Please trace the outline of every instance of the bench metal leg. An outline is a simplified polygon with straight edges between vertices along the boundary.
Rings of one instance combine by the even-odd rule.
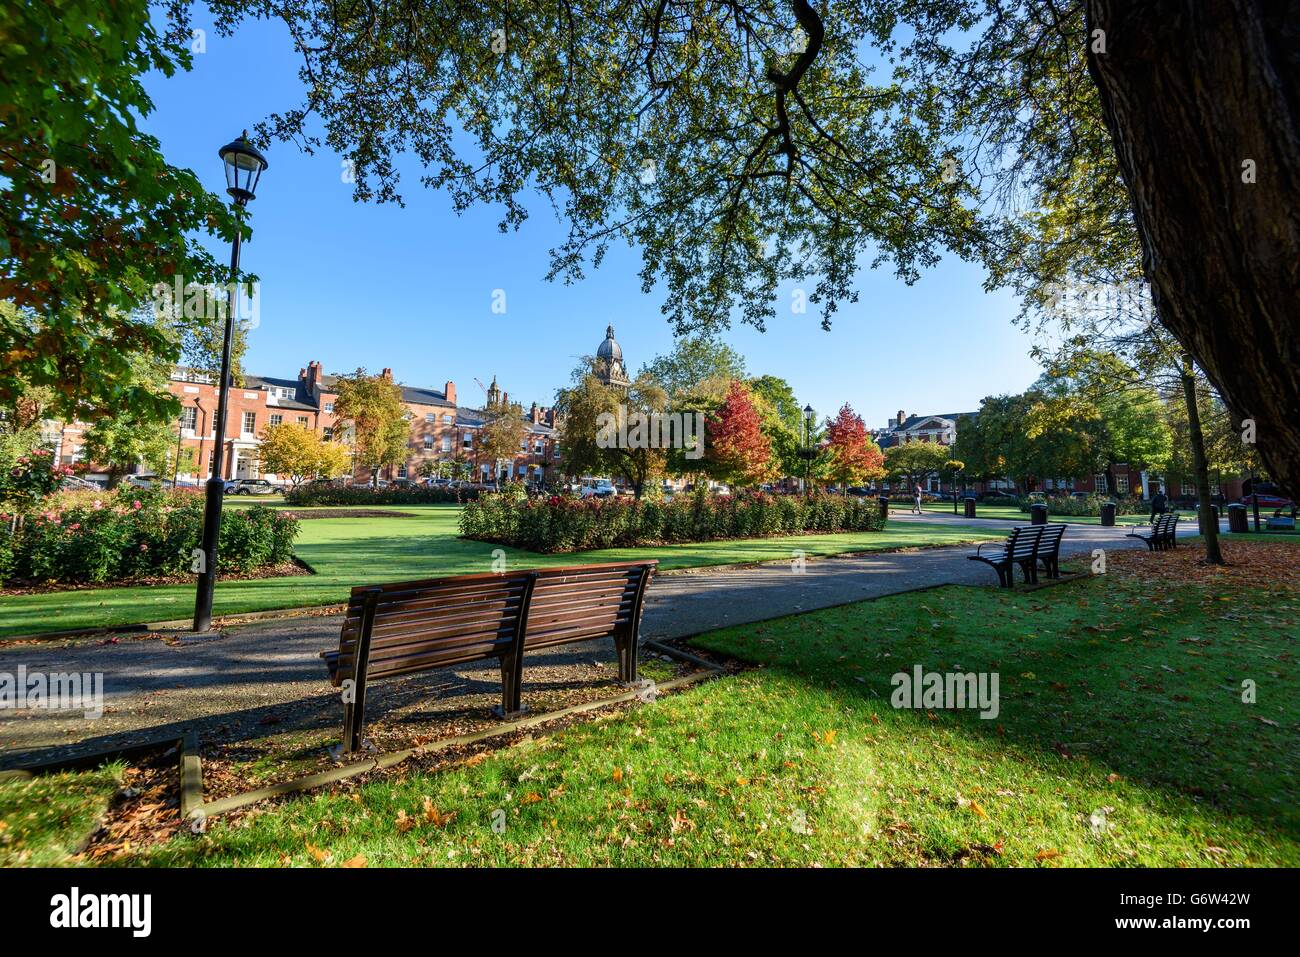
[[[381,589],[374,588],[368,590],[359,633],[354,653],[352,701],[344,701],[344,724],[341,750],[344,755],[355,754],[361,747],[364,722],[366,688],[370,645],[377,605]]]
[[[615,635],[618,666],[618,682],[623,685],[628,685],[638,681],[638,669],[639,643],[635,634]]]
[[[501,658],[502,704],[492,710],[497,717],[505,719],[517,717],[527,711],[522,704],[522,668],[514,655],[509,654]]]

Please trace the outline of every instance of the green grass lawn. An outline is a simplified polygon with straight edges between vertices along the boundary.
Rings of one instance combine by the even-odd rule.
[[[0,781],[0,867],[26,866],[41,867],[57,866],[66,863],[70,856],[78,852],[96,828],[122,783],[123,765],[113,764],[94,771],[61,773],[24,780],[16,779]]]
[[[1021,521],[1028,524],[1030,520],[1029,513],[1021,512],[1018,507],[1009,505],[985,505],[977,502],[977,517],[982,518]],[[1056,522],[1099,525],[1101,521],[1100,516],[1066,516],[1053,514],[1049,507],[1049,521]],[[1148,515],[1117,515],[1116,526],[1146,524]],[[922,505],[923,511],[940,513],[953,514],[953,503],[929,502]],[[911,507],[910,501],[900,500],[891,501],[891,511],[908,511]],[[962,512],[963,504],[958,502],[958,515]],[[1190,516],[1184,511],[1182,520],[1187,521]],[[1195,515],[1191,514],[1190,519],[1195,521]]]
[[[315,575],[217,582],[213,611],[218,615],[333,603],[345,600],[352,585],[491,571],[495,545],[458,538],[458,505],[432,506],[380,506],[379,511],[405,513],[411,517],[303,519],[295,553],[316,571]],[[808,556],[987,540],[1003,534],[984,527],[942,524],[922,525],[896,523],[883,531],[727,541],[546,555],[506,548],[508,567],[548,566],[657,557],[663,569],[789,559],[794,548],[802,549]],[[0,597],[0,637],[60,630],[184,619],[193,613],[194,587],[188,585],[100,588]]]
[[[1240,576],[1227,603],[1222,581],[1198,577],[1152,592],[1152,573],[1168,556],[1131,553],[1113,561],[1111,573],[1031,594],[953,586],[714,632],[698,639],[699,646],[743,657],[759,666],[602,721],[586,723],[435,774],[407,769],[360,785],[286,801],[239,822],[213,821],[204,836],[185,834],[115,862],[151,865],[613,865],[1300,866],[1300,677],[1293,654],[1300,587]],[[934,671],[995,672],[1000,675],[1000,714],[986,721],[970,710],[904,710],[891,707],[891,676],[917,664]],[[1242,703],[1244,679],[1257,682],[1258,704]]]

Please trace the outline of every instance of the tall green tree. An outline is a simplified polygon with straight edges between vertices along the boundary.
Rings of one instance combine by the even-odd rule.
[[[560,430],[563,469],[569,476],[596,475],[620,476],[632,488],[636,497],[642,498],[649,482],[666,474],[669,449],[649,443],[643,433],[641,440],[632,437],[626,443],[617,432],[618,420],[630,421],[632,416],[661,415],[669,411],[669,396],[660,383],[643,371],[626,389],[606,385],[597,374],[594,359],[586,356],[574,369],[571,386],[558,391],[555,408]],[[615,424],[614,435],[610,432],[610,422]],[[701,458],[694,461],[704,468]]]
[[[402,402],[400,389],[387,375],[369,375],[363,367],[351,373],[337,376],[335,386],[338,397],[335,401],[336,433],[341,430],[347,441],[352,445],[354,463],[370,470],[371,484],[378,484],[379,469],[405,461],[409,439],[409,426],[406,408]]]
[[[228,282],[226,271],[198,242],[201,234],[232,240],[236,221],[227,205],[204,188],[194,174],[166,163],[157,140],[137,125],[153,108],[140,80],[152,70],[169,76],[190,66],[189,30],[160,30],[151,19],[149,0],[59,0],[47,3],[11,3],[0,6],[0,299],[14,304],[16,312],[0,314],[0,404],[15,401],[26,388],[53,388],[52,415],[95,421],[130,404],[133,416],[163,422],[176,416],[176,402],[166,391],[140,392],[133,362],[138,355],[174,363],[181,343],[156,322],[141,319],[138,313],[150,305],[155,285],[176,279],[204,284]]]

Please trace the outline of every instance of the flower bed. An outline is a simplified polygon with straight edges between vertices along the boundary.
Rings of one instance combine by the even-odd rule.
[[[202,491],[157,491],[123,488],[114,493],[80,492],[51,495],[39,509],[20,516],[0,515],[0,584],[105,583],[191,575],[192,551],[199,546],[203,519]],[[290,562],[299,523],[290,516],[258,505],[247,509],[228,509],[223,514],[219,543],[219,571],[245,573]]]
[[[881,530],[885,525],[876,502],[819,493],[808,498],[754,493],[723,497],[679,496],[668,502],[625,498],[603,499],[553,496],[519,501],[503,495],[487,494],[465,508],[459,521],[463,537],[504,544],[545,554],[603,548],[799,534]]]
[[[285,492],[284,499],[287,504],[304,507],[315,506],[353,506],[443,504],[456,504],[475,500],[479,494],[477,489],[452,490],[440,488],[421,487],[411,488],[373,488],[369,486],[338,487],[322,484],[309,483]]]

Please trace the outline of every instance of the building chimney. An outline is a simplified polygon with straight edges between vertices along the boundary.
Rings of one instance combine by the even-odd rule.
[[[381,377],[391,382],[393,377],[391,368],[386,367],[381,370]]]
[[[530,408],[530,415],[532,423],[535,425],[540,423],[542,416],[542,411],[534,401]]]
[[[897,427],[901,427],[906,419],[906,415],[903,409],[899,409],[897,415]]]
[[[321,365],[319,361],[311,360],[304,373],[300,373],[304,382],[304,388],[309,396],[314,396],[319,390],[321,375]]]
[[[444,392],[447,401],[453,406],[457,406],[456,384],[452,381],[448,380],[445,385]]]

